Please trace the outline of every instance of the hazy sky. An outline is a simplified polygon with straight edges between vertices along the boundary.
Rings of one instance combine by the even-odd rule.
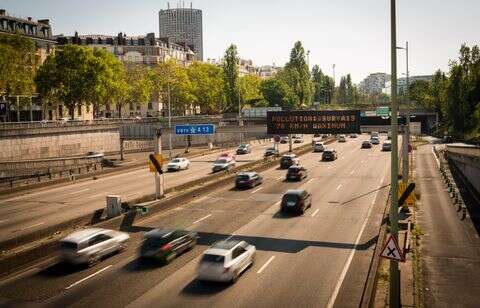
[[[332,74],[332,64],[336,64],[336,79],[350,72],[354,81],[359,82],[371,72],[390,72],[389,0],[198,0],[193,2],[193,6],[203,10],[204,58],[219,58],[230,43],[236,43],[242,58],[253,60],[256,65],[271,64],[283,65],[288,59],[290,51],[295,41],[300,40],[310,52],[310,65],[317,64],[328,74]],[[399,46],[409,40],[410,50],[410,75],[429,74],[439,68],[444,70],[448,69],[448,60],[456,58],[461,43],[480,44],[480,0],[397,0],[397,37]],[[116,34],[123,31],[129,35],[138,35],[153,31],[158,35],[158,10],[167,7],[167,1],[159,0],[76,0],[0,0],[0,8],[5,8],[9,14],[23,17],[31,16],[35,19],[48,18],[52,21],[54,34],[72,35],[76,30],[81,34]],[[399,71],[405,72],[403,51],[398,51]],[[171,6],[176,6],[179,1],[170,1]],[[184,0],[185,6],[189,6],[190,2]]]

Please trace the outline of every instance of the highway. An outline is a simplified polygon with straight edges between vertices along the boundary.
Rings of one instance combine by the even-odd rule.
[[[0,240],[8,239],[43,228],[90,213],[106,206],[106,196],[111,194],[121,196],[123,200],[128,200],[148,194],[154,194],[154,176],[144,167],[113,175],[99,176],[97,180],[90,179],[48,188],[38,189],[20,193],[13,197],[0,197]],[[206,155],[192,158],[190,169],[165,174],[165,187],[170,188],[211,174],[211,167],[214,160],[218,157],[219,153]],[[272,143],[252,144],[252,153],[237,156],[237,166],[256,160],[262,159],[265,149],[273,145]],[[311,137],[306,137],[303,144],[294,144],[294,148],[311,142]],[[288,144],[280,144],[280,151],[288,151]],[[147,153],[145,159],[145,167],[147,164]]]
[[[302,182],[284,182],[285,170],[273,168],[263,172],[264,183],[255,189],[239,191],[231,187],[222,188],[199,197],[191,202],[147,218],[130,229],[131,238],[127,250],[87,269],[61,264],[39,263],[28,270],[0,283],[0,306],[14,306],[36,304],[48,307],[153,307],[292,307],[358,307],[362,294],[382,218],[388,192],[390,152],[380,152],[380,145],[369,149],[360,149],[361,142],[369,137],[363,134],[355,139],[347,138],[347,143],[334,143],[328,147],[338,150],[339,159],[332,162],[320,162],[321,153],[307,153],[299,159],[310,173]],[[203,251],[216,241],[225,237],[244,240],[256,246],[257,253],[254,265],[244,273],[234,285],[198,282],[195,278],[195,270]],[[140,260],[137,252],[143,233],[157,227],[183,228],[197,231],[200,236],[197,247],[175,259],[171,264],[163,266],[151,261]],[[313,205],[303,216],[286,216],[279,213],[279,202],[284,192],[292,188],[305,188],[313,194]]]

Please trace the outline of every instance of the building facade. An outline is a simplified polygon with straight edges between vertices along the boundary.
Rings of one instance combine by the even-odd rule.
[[[280,67],[275,66],[275,64],[271,65],[266,65],[262,66],[257,69],[258,76],[262,78],[263,79],[270,78],[276,75],[276,74],[280,69]]]
[[[195,55],[188,46],[174,43],[168,38],[156,38],[154,33],[149,33],[144,36],[130,36],[120,33],[116,36],[104,35],[78,35],[76,32],[74,36],[69,36],[59,35],[55,37],[59,45],[73,44],[82,45],[94,48],[102,48],[112,53],[122,62],[126,64],[140,64],[152,66],[170,59],[175,59],[180,64],[186,66],[194,61]]]
[[[184,44],[189,47],[195,54],[196,60],[203,61],[203,36],[202,15],[202,11],[198,9],[188,8],[179,8],[171,9],[168,6],[168,9],[159,11],[159,35],[161,38],[166,37],[171,38],[176,43]]]
[[[382,89],[386,87],[386,82],[390,79],[390,75],[383,73],[373,73],[366,77],[365,79],[361,81],[359,85],[360,89],[366,93],[371,94],[378,94],[382,93]]]
[[[402,77],[397,79],[397,95],[404,95],[406,94],[407,86],[407,82],[406,77]],[[410,86],[413,82],[418,81],[430,81],[433,79],[433,75],[421,75],[417,76],[410,76],[409,79]],[[385,88],[383,88],[382,92],[388,95],[392,94],[391,93],[391,82],[390,80],[386,82]]]

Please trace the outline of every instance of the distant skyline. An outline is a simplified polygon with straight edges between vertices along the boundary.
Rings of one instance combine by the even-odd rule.
[[[381,72],[390,73],[390,33],[389,0],[365,0],[361,1],[345,0],[328,1],[324,0],[271,1],[253,0],[232,1],[228,0],[193,0],[193,7],[203,10],[204,58],[220,58],[230,43],[237,44],[241,59],[251,59],[257,65],[284,65],[288,60],[291,49],[295,41],[300,40],[310,53],[310,67],[317,63],[326,74],[332,75],[332,65],[336,64],[335,70],[337,83],[343,75],[350,73],[354,82],[358,83],[370,73]],[[441,1],[435,0],[397,0],[397,38],[399,46],[403,46],[408,39],[410,47],[410,75],[431,75],[436,69],[448,70],[449,60],[458,59],[458,51],[462,43],[479,44],[478,30],[480,26],[480,0]],[[116,34],[121,31],[129,35],[142,35],[152,31],[158,35],[158,10],[167,8],[167,1],[84,0],[80,1],[45,0],[2,0],[0,7],[6,9],[8,14],[21,17],[32,16],[35,20],[46,18],[51,20],[54,34],[72,35],[76,30],[81,34]],[[403,50],[398,50],[398,78],[405,70],[405,58]],[[170,7],[177,7],[179,1],[170,1]],[[190,7],[190,1],[182,1],[186,7]]]

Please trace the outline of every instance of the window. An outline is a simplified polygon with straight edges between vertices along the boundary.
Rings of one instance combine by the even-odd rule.
[[[244,248],[240,246],[240,247],[235,248],[232,253],[232,259],[234,259],[238,257],[244,253],[245,251],[245,249]]]
[[[89,239],[88,244],[88,246],[92,246],[107,240],[111,238],[107,235],[103,234],[99,234]]]
[[[153,108],[152,103],[153,102],[149,102],[148,105],[148,109],[151,110],[153,109],[152,106]]]

